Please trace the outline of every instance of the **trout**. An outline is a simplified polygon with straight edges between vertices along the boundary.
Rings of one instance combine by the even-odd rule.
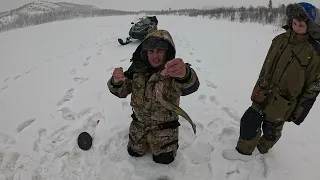
[[[156,97],[161,104],[169,110],[171,110],[173,111],[184,118],[185,119],[191,124],[194,134],[196,134],[196,126],[191,119],[187,113],[182,109],[178,106],[171,102],[169,98],[163,93],[164,91],[163,92],[164,83],[161,81],[157,83],[155,87]]]

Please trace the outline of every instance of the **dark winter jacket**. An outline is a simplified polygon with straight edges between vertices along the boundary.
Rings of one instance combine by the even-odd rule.
[[[268,120],[275,123],[287,121],[292,121],[298,125],[303,122],[313,105],[320,91],[320,59],[319,42],[311,38],[309,34],[305,35],[299,35],[285,25],[286,32],[275,37],[268,52],[257,82],[253,90],[251,98],[253,108],[260,112]]]

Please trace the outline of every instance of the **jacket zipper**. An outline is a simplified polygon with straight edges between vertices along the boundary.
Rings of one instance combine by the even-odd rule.
[[[291,52],[292,54],[290,59],[286,65],[284,71],[283,71],[281,76],[280,77],[279,81],[278,82],[280,83],[288,67],[291,63],[293,59],[294,59],[296,55],[292,49]],[[305,46],[304,45],[298,54],[303,50]]]
[[[293,59],[293,55],[292,55],[285,67],[280,77],[278,82],[280,83],[288,67],[291,63]]]

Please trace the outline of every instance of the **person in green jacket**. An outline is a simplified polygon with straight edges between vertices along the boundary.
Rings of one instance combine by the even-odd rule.
[[[316,23],[317,15],[315,6],[305,2],[301,3],[289,4],[286,9],[287,23],[283,28],[287,31],[276,36],[273,40],[264,62],[251,96],[252,104],[246,111],[241,119],[240,126],[240,135],[236,147],[231,149],[223,150],[222,156],[229,160],[238,160],[249,161],[253,152],[256,147],[261,154],[267,153],[277,142],[280,139],[282,130],[285,122],[292,122],[299,126],[303,122],[310,111],[320,91],[320,25]]]

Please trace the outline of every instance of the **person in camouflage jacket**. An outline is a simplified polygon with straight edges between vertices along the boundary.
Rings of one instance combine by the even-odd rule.
[[[287,25],[283,27],[286,31],[273,39],[262,68],[258,79],[255,85],[251,96],[252,106],[247,109],[241,119],[240,126],[240,136],[235,149],[228,149],[223,151],[223,155],[226,159],[233,160],[241,160],[248,161],[256,146],[261,154],[267,153],[275,144],[280,139],[282,130],[285,122],[292,122],[299,125],[303,122],[310,111],[320,91],[320,25],[316,23],[317,14],[315,7],[308,3],[296,3],[294,4],[289,4],[286,9],[286,14],[288,18]]]
[[[128,152],[131,156],[138,157],[142,156],[150,150],[153,155],[153,160],[157,163],[168,164],[174,161],[178,147],[178,135],[180,123],[178,121],[179,117],[176,113],[162,106],[156,98],[155,87],[160,80],[164,83],[163,93],[175,104],[179,106],[180,100],[180,96],[186,96],[198,90],[200,84],[196,73],[190,66],[190,64],[186,63],[180,58],[175,58],[176,54],[175,45],[171,36],[167,30],[155,30],[148,34],[135,51],[131,59],[132,63],[128,70],[123,73],[123,68],[115,68],[113,75],[109,80],[107,84],[111,93],[120,98],[125,98],[131,93],[131,105],[133,110],[132,119],[129,129],[129,140],[127,148]],[[151,80],[150,76],[155,76],[159,78],[151,78],[157,80]]]

